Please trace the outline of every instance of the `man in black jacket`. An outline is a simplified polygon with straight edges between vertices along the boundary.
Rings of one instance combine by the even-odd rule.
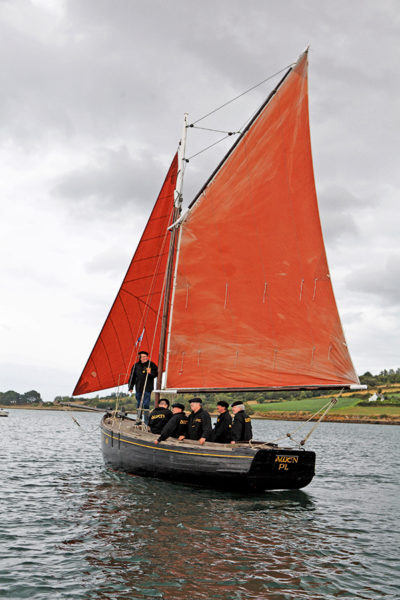
[[[231,433],[232,439],[231,443],[234,444],[237,442],[244,442],[248,441],[252,439],[252,429],[251,420],[249,416],[245,413],[245,407],[241,401],[235,401],[231,406],[234,417],[231,429]]]
[[[158,439],[153,443],[157,444],[162,441],[166,440],[169,437],[177,438],[182,439],[186,436],[187,432],[188,419],[184,411],[184,405],[180,403],[174,403],[172,406],[172,411],[173,415],[169,421],[165,424]]]
[[[232,420],[231,416],[228,411],[229,404],[225,401],[222,400],[217,403],[217,410],[219,415],[213,429],[211,439],[212,442],[223,443],[229,443],[231,440],[231,432]]]
[[[154,380],[158,374],[158,370],[157,365],[149,360],[148,352],[144,351],[140,351],[138,355],[139,360],[133,365],[131,372],[128,385],[129,392],[132,392],[134,386],[135,388],[135,394],[138,408],[137,419],[140,420],[144,411],[144,422],[148,425],[149,417],[149,412],[151,392],[154,388]]]
[[[160,434],[166,424],[172,417],[172,413],[169,409],[169,400],[165,399],[160,399],[159,404],[150,414],[149,422],[150,432],[156,434]]]
[[[202,402],[201,398],[194,398],[189,401],[192,411],[188,419],[188,431],[187,438],[193,440],[198,440],[202,446],[206,440],[210,440],[212,429],[211,418],[208,412],[202,408]]]

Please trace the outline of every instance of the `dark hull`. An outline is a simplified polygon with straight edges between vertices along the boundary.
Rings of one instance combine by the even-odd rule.
[[[315,452],[272,447],[260,443],[229,445],[207,443],[202,447],[198,442],[186,440],[182,442],[170,439],[158,445],[153,443],[157,436],[142,432],[137,428],[118,419],[104,418],[101,425],[102,450],[106,465],[135,475],[146,476],[222,489],[237,489],[243,491],[256,491],[279,489],[298,489],[307,486],[314,476],[315,460]]]

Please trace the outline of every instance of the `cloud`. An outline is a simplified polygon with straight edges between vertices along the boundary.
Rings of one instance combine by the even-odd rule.
[[[357,238],[360,234],[354,215],[354,211],[365,207],[365,203],[347,190],[339,186],[331,186],[324,188],[319,194],[319,204],[322,226],[326,243],[333,246],[339,243],[345,237]]]
[[[73,209],[78,205],[80,211],[84,210],[87,216],[93,217],[104,218],[104,214],[108,212],[114,215],[128,204],[133,216],[137,210],[146,211],[146,207],[152,207],[159,191],[157,187],[165,175],[165,168],[163,164],[147,151],[141,151],[139,156],[133,158],[125,145],[118,148],[102,148],[97,150],[91,163],[65,173],[57,177],[52,190],[54,194],[65,202]]]
[[[111,247],[97,254],[89,261],[85,262],[85,269],[88,274],[95,273],[102,273],[106,275],[119,276],[122,282],[122,277],[125,273],[123,268],[127,269],[132,252],[126,251],[118,247]]]
[[[36,359],[56,370],[58,361],[74,375],[66,387],[55,371],[47,371],[56,395],[71,390],[114,297],[179,141],[183,113],[188,110],[190,121],[200,117],[296,59],[307,44],[311,43],[309,83],[311,136],[321,218],[336,293],[356,366],[363,370],[398,366],[399,344],[398,246],[400,182],[398,165],[399,113],[398,109],[400,52],[398,7],[396,0],[365,0],[361,5],[342,0],[333,3],[253,0],[244,7],[242,0],[172,2],[129,0],[70,0],[63,2],[17,0],[0,3],[0,128],[0,179],[2,183],[0,234],[3,285],[2,316],[3,360],[19,357],[19,364],[35,364]],[[202,122],[203,126],[237,130],[276,84],[279,76]],[[184,187],[185,204],[189,203],[230,145],[232,139],[193,159],[187,166]],[[190,129],[187,156],[191,156],[217,139],[219,135]],[[37,386],[27,381],[26,389]]]
[[[399,284],[400,278],[400,254],[396,254],[388,257],[384,263],[373,264],[354,270],[352,274],[346,278],[346,284],[348,289],[360,293],[377,297],[384,306],[389,306],[398,307],[400,304],[400,288]]]

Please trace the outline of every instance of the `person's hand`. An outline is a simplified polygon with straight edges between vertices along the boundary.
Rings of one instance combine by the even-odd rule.
[[[151,369],[149,366],[146,370],[146,371],[149,375],[151,373]]]
[[[182,435],[178,437],[178,440],[181,441],[185,439],[185,437],[186,436]]]
[[[159,443],[157,439],[156,441],[155,439],[154,444],[158,444]]]
[[[230,443],[233,444],[237,443],[236,442],[232,440]]]
[[[205,442],[207,440],[203,437],[199,439],[199,442],[202,446]]]

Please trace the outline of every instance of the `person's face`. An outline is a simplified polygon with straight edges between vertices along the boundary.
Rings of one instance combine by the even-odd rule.
[[[159,406],[161,408],[168,408],[168,406],[166,402],[164,401],[160,401]]]
[[[191,402],[191,410],[195,413],[199,411],[201,407],[201,404],[197,402],[193,402],[192,404]]]
[[[226,410],[226,408],[220,405],[217,405],[217,410],[219,414],[221,414],[225,412]]]
[[[148,361],[148,356],[144,354],[140,354],[140,356],[139,357],[141,362],[143,363]]]
[[[232,411],[234,415],[240,411],[241,410],[241,406],[239,405],[232,407]]]
[[[180,408],[178,407],[173,407],[172,410],[173,414],[176,414],[182,412]]]

